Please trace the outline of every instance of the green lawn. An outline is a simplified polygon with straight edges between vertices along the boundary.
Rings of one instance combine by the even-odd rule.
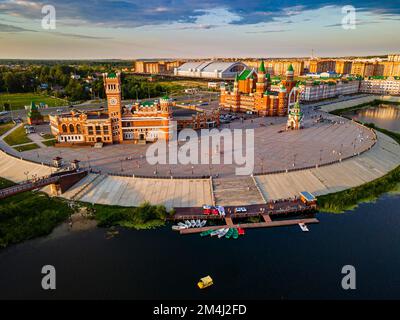
[[[11,122],[3,124],[0,124],[0,136],[4,134],[12,128],[13,128],[15,124]]]
[[[0,177],[0,189],[6,188],[11,186],[15,184],[14,183],[10,181]]]
[[[30,105],[31,101],[34,101],[36,104],[43,103],[47,104],[49,107],[64,106],[68,104],[69,102],[65,100],[48,96],[47,95],[31,93],[19,93],[17,94],[0,94],[0,109],[4,108],[3,107],[4,103],[10,103],[12,110],[23,109],[25,105]]]
[[[25,151],[34,150],[40,148],[37,144],[33,143],[31,144],[29,144],[17,147],[15,147],[13,148],[19,152],[23,152]]]
[[[42,141],[43,144],[49,147],[51,147],[55,145],[56,141],[56,139],[51,139],[53,140]]]
[[[51,134],[44,134],[42,137],[44,140],[55,139],[55,137]]]
[[[25,129],[23,126],[21,126],[5,137],[4,140],[7,144],[11,146],[18,145],[31,142],[33,141],[27,137]]]

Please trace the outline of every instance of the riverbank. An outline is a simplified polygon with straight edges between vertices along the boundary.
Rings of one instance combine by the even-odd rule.
[[[47,194],[39,192],[25,192],[20,194],[1,200],[0,207],[0,248],[38,237],[47,235],[52,232],[54,228],[66,220],[73,212],[65,200],[58,198],[50,198]],[[13,183],[2,178],[0,184],[2,188],[12,185]]]
[[[152,205],[148,202],[146,202],[137,207],[130,207],[112,206],[95,204],[88,207],[88,210],[92,211],[99,227],[108,227],[119,226],[139,230],[151,229],[164,226],[168,217],[174,214],[174,210],[167,211],[166,207],[162,205]]]
[[[320,211],[336,213],[341,213],[347,210],[351,210],[357,207],[359,203],[374,201],[379,198],[383,194],[396,192],[399,190],[400,182],[400,166],[397,167],[382,177],[364,184],[360,186],[339,192],[325,195],[318,197],[318,203]],[[400,134],[389,130],[377,127],[374,123],[362,123],[361,124],[378,131],[390,137],[400,145]],[[342,114],[352,111],[358,110],[371,105],[376,106],[382,103],[388,103],[380,100],[375,100],[374,103],[362,104],[349,108],[340,109],[330,112],[342,116]],[[397,101],[395,104],[400,105]]]

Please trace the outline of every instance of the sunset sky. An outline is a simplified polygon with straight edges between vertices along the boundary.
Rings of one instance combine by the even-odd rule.
[[[167,1],[155,0],[139,1],[135,0],[35,1],[13,0],[0,0],[0,58],[37,58],[72,59],[115,58],[130,59],[134,58],[221,57],[277,57],[310,56],[313,48],[316,56],[338,56],[380,54],[400,52],[400,1],[312,1],[308,0],[290,1],[194,0],[173,0]],[[41,27],[42,7],[46,4],[52,4],[56,10],[56,30],[46,30]],[[343,15],[342,10],[343,5],[353,5],[356,9],[356,29],[344,30],[342,24]]]

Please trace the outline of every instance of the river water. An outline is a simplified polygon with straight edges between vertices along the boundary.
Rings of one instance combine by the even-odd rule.
[[[382,104],[378,106],[373,106],[353,111],[346,114],[356,120],[360,121],[364,123],[375,123],[379,127],[392,131],[400,132],[400,106],[391,105],[387,104]]]
[[[60,298],[181,299],[307,299],[316,298],[331,299],[372,298],[383,299],[400,298],[400,196],[384,195],[375,203],[363,203],[355,210],[340,214],[317,214],[320,224],[310,226],[310,233],[303,233],[298,226],[249,230],[245,236],[237,240],[202,238],[198,235],[181,236],[168,228],[146,231],[121,230],[120,235],[108,241],[105,236],[106,230],[100,229],[38,239],[14,246],[0,252],[0,298]],[[49,292],[41,289],[41,267],[48,264],[53,265],[57,273],[57,290]],[[341,287],[341,270],[344,265],[353,265],[356,269],[356,290],[345,291]],[[207,290],[201,291],[195,287],[198,279],[206,275],[212,275],[215,285]]]

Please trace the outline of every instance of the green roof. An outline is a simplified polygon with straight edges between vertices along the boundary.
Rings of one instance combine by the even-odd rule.
[[[164,96],[160,99],[169,100],[170,98],[170,97],[166,95]]]
[[[258,72],[264,72],[265,73],[266,72],[264,64],[264,62],[262,59],[260,66],[258,70],[260,71]]]
[[[267,74],[266,75],[266,79],[269,81],[271,81],[271,77],[269,73]]]
[[[106,76],[109,78],[117,78],[117,77],[116,73],[112,72],[113,73],[110,73]]]
[[[246,70],[243,70],[241,74],[238,76],[238,80],[245,80],[251,75],[252,71],[253,70],[249,70],[245,69]]]
[[[145,107],[149,106],[153,106],[154,105],[154,101],[146,101],[142,103],[141,102],[141,106],[147,106]]]
[[[294,70],[293,66],[291,65],[293,64],[290,64],[287,70],[288,71],[289,71],[293,72]]]
[[[30,111],[31,110],[37,110],[38,109],[34,101],[31,101]]]

